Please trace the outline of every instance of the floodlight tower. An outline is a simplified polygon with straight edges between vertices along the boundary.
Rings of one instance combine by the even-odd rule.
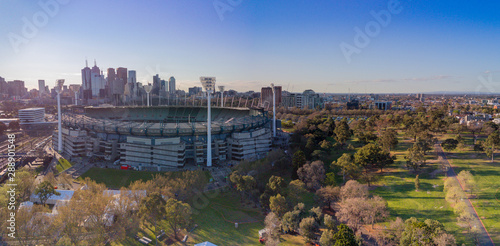
[[[64,79],[59,79],[56,81],[56,85],[55,90],[57,94],[57,98],[58,116],[58,152],[61,153],[62,153],[62,125],[61,121],[62,116],[61,114],[60,95],[61,91],[62,93],[62,88],[65,81]]]
[[[224,99],[223,95],[225,86],[218,86],[219,90],[221,94],[221,107],[224,107]]]
[[[212,149],[211,142],[212,144],[211,137],[211,93],[214,91],[215,87],[216,78],[214,77],[200,77],[200,80],[204,89],[206,90],[207,94],[207,166],[210,167],[212,166]]]
[[[276,102],[275,87],[273,83],[271,83],[271,85],[273,96],[273,137],[276,137]]]
[[[150,92],[152,91],[152,87],[149,83],[148,85],[145,85],[144,88],[147,94],[147,107],[151,106],[150,105]]]

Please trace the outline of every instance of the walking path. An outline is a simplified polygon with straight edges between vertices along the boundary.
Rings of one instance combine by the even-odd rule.
[[[481,233],[480,241],[480,245],[491,246],[495,245],[484,225],[471,202],[467,197],[467,202],[464,203],[469,207],[469,211],[473,216],[474,220],[471,222],[471,226],[479,229]],[[462,185],[458,179],[453,167],[448,160],[440,145],[436,143],[435,148],[438,154],[439,159],[440,159],[445,167],[447,167],[447,177],[453,178],[460,186],[463,191]]]

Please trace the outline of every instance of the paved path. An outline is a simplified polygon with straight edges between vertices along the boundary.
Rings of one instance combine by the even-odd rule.
[[[479,228],[481,232],[480,245],[491,246],[495,245],[492,240],[477,213],[469,198],[465,203],[469,207],[469,211],[473,216],[474,220],[471,222],[471,226],[474,227]],[[436,143],[435,148],[437,151],[439,160],[441,160],[444,166],[447,167],[447,176],[454,179],[460,186],[464,190],[454,171],[453,167],[448,160],[440,145]]]

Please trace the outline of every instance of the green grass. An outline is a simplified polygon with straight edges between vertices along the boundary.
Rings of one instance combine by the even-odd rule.
[[[444,225],[446,230],[455,236],[458,245],[464,243],[467,245],[472,245],[472,241],[465,232],[465,228],[458,227],[456,216],[453,212],[453,208],[444,200],[445,194],[443,191],[444,173],[441,173],[433,177],[429,174],[440,167],[436,161],[428,161],[427,166],[419,173],[420,187],[418,193],[415,189],[414,179],[416,174],[410,172],[404,168],[405,164],[404,155],[413,142],[403,139],[400,135],[398,147],[391,153],[398,157],[390,169],[387,170],[378,181],[374,183],[374,187],[372,194],[382,196],[387,202],[390,215],[389,220],[395,220],[396,217],[400,217],[405,220],[411,217],[415,217],[421,220],[430,219],[438,220]],[[428,154],[429,159],[435,159],[435,153],[432,149]]]
[[[448,159],[453,166],[456,174],[463,170],[469,170],[474,176],[478,186],[477,193],[477,198],[470,199],[495,244],[500,244],[500,161],[500,157],[499,153],[496,153],[496,159],[493,163],[484,153],[477,153],[470,150],[458,150],[447,154]]]
[[[118,189],[122,187],[128,187],[132,183],[138,180],[142,180],[145,181],[153,179],[154,176],[158,174],[165,175],[173,178],[178,177],[181,173],[181,171],[173,172],[161,172],[139,171],[126,170],[114,169],[92,168],[86,172],[77,179],[82,180],[88,177],[98,183],[102,183],[106,185],[106,187],[114,189]],[[211,177],[209,171],[205,171],[205,174],[209,180]]]
[[[60,158],[58,161],[58,165],[57,163],[56,168],[59,173],[63,171],[72,167],[72,163],[71,163],[67,160],[63,158]]]

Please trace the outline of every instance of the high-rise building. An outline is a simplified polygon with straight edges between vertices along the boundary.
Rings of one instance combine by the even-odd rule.
[[[45,81],[43,80],[38,80],[39,94],[41,97],[44,94],[45,90]]]
[[[271,87],[264,87],[262,88],[261,89],[261,101],[263,105],[267,107],[268,104],[270,106],[268,107],[273,107],[273,92]],[[282,87],[280,86],[275,86],[275,94],[276,104],[279,105],[281,104],[282,98]]]
[[[88,66],[88,62],[86,60],[86,67],[81,70],[82,74],[82,81],[83,99],[85,100],[92,99],[92,91],[91,74],[91,70]]]
[[[119,67],[119,69],[118,67],[116,71],[117,75],[117,78],[122,80],[125,85],[128,81],[128,75],[127,68]]]
[[[194,86],[196,87],[192,87],[188,89],[188,93],[190,97],[191,96],[196,95],[202,91],[202,87],[198,87]]]
[[[7,84],[8,90],[8,94],[11,96],[19,97],[23,96],[27,93],[27,89],[25,87],[24,81],[19,80],[15,80],[13,81],[9,81]]]
[[[0,77],[0,93],[4,93],[7,94],[8,92],[8,88],[7,83],[3,77]]]
[[[170,77],[169,82],[169,93],[174,94],[175,94],[176,90],[176,82],[174,77],[172,77],[174,76]]]
[[[168,91],[168,82],[164,80],[161,80],[160,86],[160,90],[163,91]]]
[[[92,96],[95,97],[99,97],[102,89],[105,89],[106,81],[103,74],[101,72],[99,68],[96,64],[96,61],[94,61],[94,67],[92,67],[91,72],[91,86]]]
[[[130,96],[133,97],[137,97],[137,84],[136,71],[134,70],[129,70],[128,73],[128,84],[130,92]]]
[[[115,69],[113,68],[108,68],[107,71],[107,79],[108,83],[112,83],[116,78],[116,76]]]
[[[159,90],[161,85],[161,80],[158,74],[157,73],[154,77],[153,75],[153,87],[151,93],[153,95],[157,95],[159,94]]]

